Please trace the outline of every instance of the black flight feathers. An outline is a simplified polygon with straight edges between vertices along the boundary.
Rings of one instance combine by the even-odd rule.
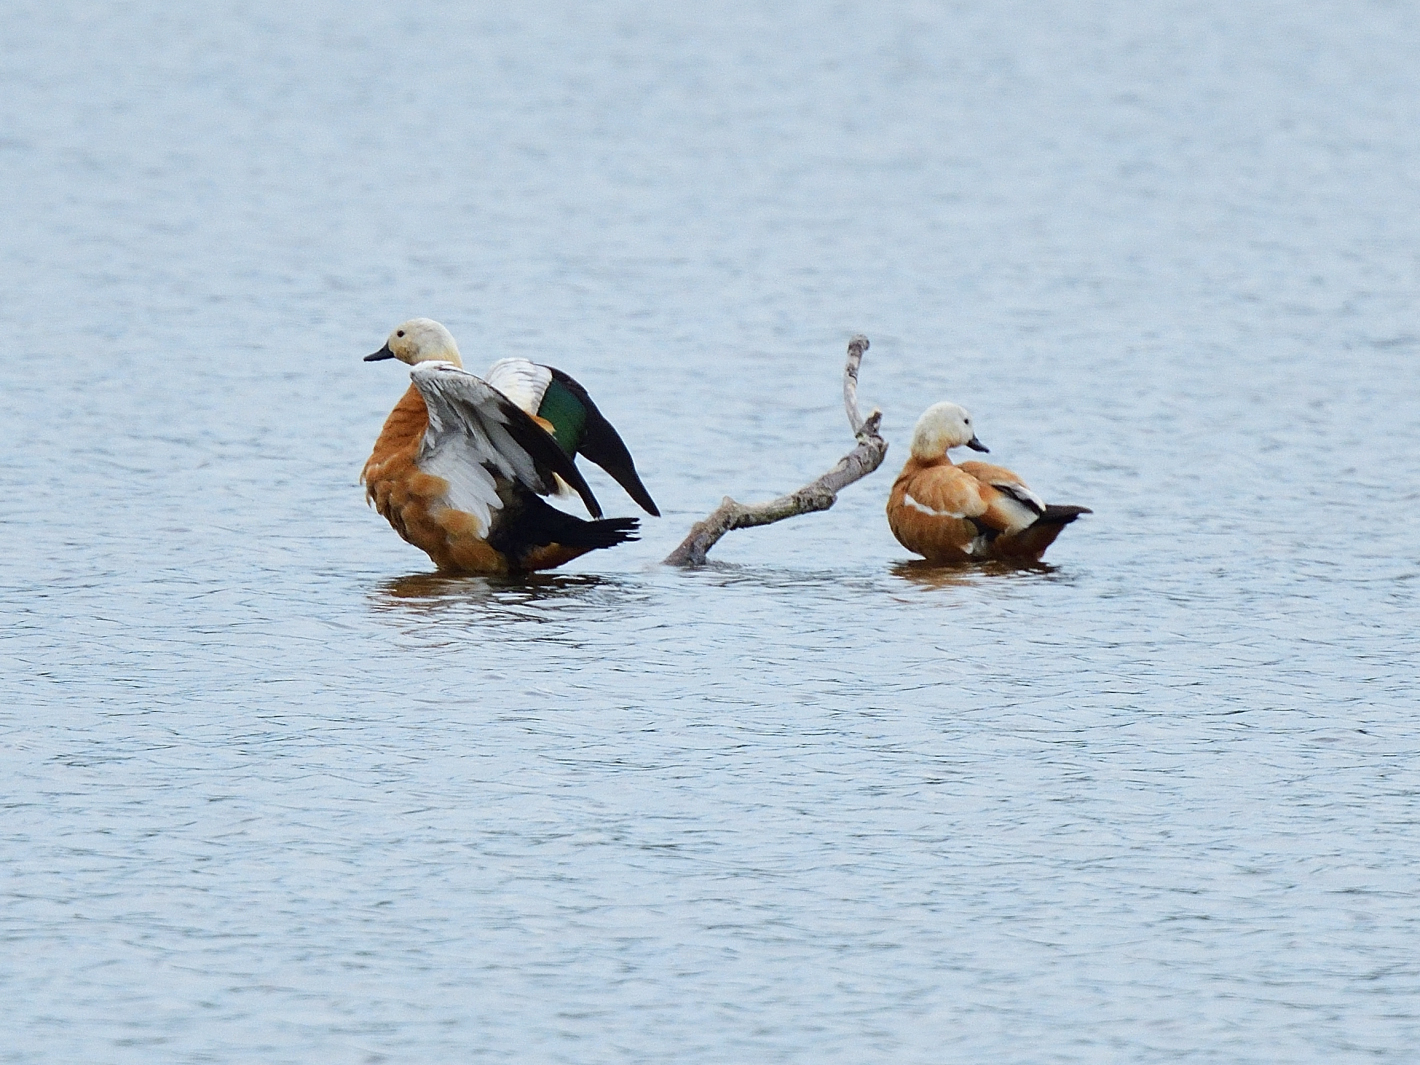
[[[591,489],[569,455],[557,443],[533,418],[495,389],[490,388],[489,392],[495,394],[500,415],[504,417],[507,430],[515,442],[526,451],[540,469],[548,470],[560,477],[578,493],[593,518],[601,518],[603,512]]]
[[[586,505],[586,512],[596,519],[602,516],[602,506],[592,494],[592,489],[572,459],[530,415],[500,392],[498,396],[498,412],[507,419],[508,436],[543,469],[550,470],[573,487]],[[497,389],[487,389],[493,393]]]
[[[660,516],[660,512],[639,477],[628,449],[613,426],[601,413],[584,387],[569,375],[553,367],[547,367],[554,379],[572,393],[585,409],[587,418],[581,440],[576,450],[613,477],[642,509],[655,516]]]
[[[475,375],[446,363],[426,364],[416,365],[410,376],[427,402],[438,399],[441,407],[446,404],[461,417],[497,421],[515,444],[531,459],[540,484],[532,482],[523,487],[548,492],[556,491],[552,474],[558,475],[577,492],[594,519],[603,516],[600,506],[572,459],[537,422],[503,394]],[[487,427],[480,427],[478,431],[486,435]]]

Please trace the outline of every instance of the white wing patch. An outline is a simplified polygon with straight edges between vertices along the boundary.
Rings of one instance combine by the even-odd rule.
[[[1002,481],[1004,482],[992,482],[992,487],[1010,496],[1032,510],[1038,515],[1044,513],[1046,505],[1041,498],[1024,484]]]
[[[921,512],[936,517],[941,517],[957,519],[964,519],[967,515],[960,513],[936,510],[920,502],[908,493],[904,493],[904,504]]]
[[[417,464],[422,471],[444,479],[449,486],[440,501],[445,508],[466,512],[477,522],[476,536],[486,538],[492,525],[493,511],[502,508],[502,502],[498,495],[495,478],[481,462],[481,458],[474,447],[456,438],[449,438],[444,444],[428,454],[421,454]]]
[[[1045,510],[1045,504],[1034,492],[1024,485],[1014,482],[991,482],[991,486],[1002,493],[1002,498],[997,502],[998,513],[1008,517],[1008,527],[1003,531],[1009,534],[1016,534],[1031,526]]]
[[[556,487],[544,481],[531,455],[514,440],[508,429],[507,397],[476,376],[445,362],[423,362],[414,367],[410,376],[427,404],[429,423],[416,463],[422,471],[444,479],[450,486],[441,501],[444,506],[471,514],[480,525],[479,536],[486,536],[493,519],[493,512],[503,507],[496,488],[500,476],[544,495]]]
[[[552,377],[550,369],[525,359],[515,358],[504,358],[492,364],[484,376],[486,382],[511,400],[526,413],[535,416]]]

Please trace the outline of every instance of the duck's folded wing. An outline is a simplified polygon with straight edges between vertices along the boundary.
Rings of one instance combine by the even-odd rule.
[[[960,464],[959,468],[993,491],[985,493],[989,509],[983,517],[988,523],[1004,532],[1017,532],[1034,523],[1046,510],[1046,504],[1013,470],[983,462],[969,461]]]
[[[955,466],[941,465],[921,471],[905,485],[903,505],[930,520],[943,521],[957,521],[977,518],[986,512],[987,506],[977,481]]]
[[[601,518],[602,510],[572,460],[547,432],[505,395],[476,376],[447,363],[418,363],[410,375],[428,407],[429,421],[418,461],[420,467],[450,481],[452,496],[469,496],[486,510],[500,506],[493,479],[500,476],[542,496],[557,491],[554,474],[576,489],[593,517]],[[475,513],[474,507],[457,506]]]

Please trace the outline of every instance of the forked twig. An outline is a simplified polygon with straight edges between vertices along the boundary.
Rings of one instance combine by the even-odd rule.
[[[829,509],[836,501],[838,492],[875,471],[884,460],[889,445],[878,433],[882,415],[876,408],[864,419],[860,414],[857,397],[858,373],[863,354],[870,345],[867,337],[860,334],[853,337],[848,345],[843,385],[844,407],[858,444],[830,470],[814,481],[792,493],[764,503],[748,505],[738,503],[729,496],[706,518],[695,524],[683,542],[664,560],[664,564],[686,567],[704,564],[709,551],[725,534],[734,529],[770,524],[797,515]]]

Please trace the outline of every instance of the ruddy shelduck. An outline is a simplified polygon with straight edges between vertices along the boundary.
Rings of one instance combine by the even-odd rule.
[[[464,370],[455,340],[444,325],[420,317],[397,326],[381,349],[365,357],[365,361],[396,359],[411,366],[412,385],[390,413],[361,475],[368,499],[406,541],[425,551],[441,572],[502,574],[555,568],[590,551],[635,539],[636,517],[585,521],[545,503],[540,496],[577,493],[594,519],[601,519],[602,509],[573,461],[578,453],[605,468],[649,514],[659,513],[638,475],[626,446],[581,385],[561,371],[520,359],[500,359],[483,379]]]
[[[977,437],[969,413],[957,404],[942,402],[929,407],[920,418],[913,433],[910,456],[894,484],[886,507],[889,524],[900,544],[938,564],[996,560],[1036,563],[1063,528],[1090,509],[1081,506],[1047,505],[1012,470],[975,460],[953,465],[947,453],[951,448],[964,446],[983,453],[989,450]]]

